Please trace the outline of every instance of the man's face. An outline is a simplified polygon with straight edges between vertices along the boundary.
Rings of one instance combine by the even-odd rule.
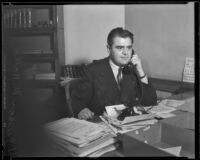
[[[109,54],[110,52],[110,57],[113,62],[114,63],[119,66],[123,66],[127,64],[130,60],[132,55],[132,49],[133,45],[131,39],[128,37],[125,38],[117,36],[115,37],[114,37],[112,46],[108,46]]]

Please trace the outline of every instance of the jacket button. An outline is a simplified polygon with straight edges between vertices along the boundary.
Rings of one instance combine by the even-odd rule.
[[[138,97],[136,97],[135,100],[138,100]]]

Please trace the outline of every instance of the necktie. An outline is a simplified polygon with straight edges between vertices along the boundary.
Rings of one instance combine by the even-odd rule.
[[[117,77],[117,81],[119,89],[120,89],[122,80],[122,67],[119,67]]]

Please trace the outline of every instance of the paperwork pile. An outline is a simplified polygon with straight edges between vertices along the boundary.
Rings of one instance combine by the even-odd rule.
[[[52,138],[57,147],[63,151],[67,153],[71,153],[69,154],[76,157],[98,157],[105,153],[109,151],[115,150],[118,145],[117,141],[113,135],[105,131],[104,130],[101,125],[95,123],[89,122],[85,120],[81,120],[73,118],[64,118],[59,120],[49,123],[45,125],[45,128],[47,132]]]
[[[170,112],[172,112],[178,109],[179,110],[180,110],[182,109],[178,107],[184,106],[185,102],[184,100],[179,100],[169,99],[165,99],[161,101],[158,104],[158,105],[153,106],[149,107],[145,107],[148,111],[150,113],[155,113],[157,117],[166,118],[168,118],[174,116],[176,115]]]
[[[105,113],[101,116],[100,117],[102,120],[103,121],[112,129],[115,134],[120,133],[125,133],[132,130],[136,130],[143,127],[147,127],[148,125],[152,125],[158,121],[155,118],[154,120],[155,114],[153,113],[145,114],[133,116],[128,116],[122,121],[118,120],[117,118],[119,114],[119,113],[116,112],[125,108],[125,106],[123,105],[113,105],[111,106],[106,106],[106,113]]]
[[[181,100],[168,99],[164,99],[157,104],[159,105],[151,106],[145,106],[144,109],[148,114],[144,114],[133,116],[132,116],[124,117],[126,118],[122,121],[118,120],[117,118],[121,112],[121,111],[127,107],[122,104],[118,105],[116,105],[106,106],[106,112],[101,116],[100,117],[105,123],[106,125],[110,127],[115,134],[120,133],[125,133],[132,130],[136,130],[140,128],[155,124],[157,121],[155,118],[155,117],[166,118],[168,118],[176,115],[170,112],[172,112],[178,109],[181,110],[181,109],[184,110],[183,105],[184,107],[185,101]],[[194,102],[194,99],[190,99],[192,100],[188,100],[188,104],[190,101],[190,103]]]

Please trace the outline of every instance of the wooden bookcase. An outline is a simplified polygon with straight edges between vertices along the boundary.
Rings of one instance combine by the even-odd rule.
[[[43,4],[39,5],[8,5],[4,4],[2,7],[3,36],[2,37],[3,51],[2,55],[3,83],[3,111],[4,127],[11,127],[13,118],[10,115],[15,116],[15,112],[20,108],[20,111],[24,109],[24,113],[28,115],[41,113],[36,119],[44,116],[42,113],[48,113],[52,108],[44,107],[47,102],[61,89],[60,85],[61,67],[64,63],[65,58],[64,49],[63,8],[63,6],[57,5],[47,5]],[[20,103],[18,107],[16,103]],[[25,104],[22,108],[21,104]]]
[[[59,85],[60,71],[60,66],[64,63],[60,62],[61,58],[59,56],[63,57],[60,52],[59,47],[59,43],[58,39],[60,31],[57,30],[63,26],[58,26],[58,20],[59,18],[57,6],[53,5],[24,5],[22,6],[18,5],[6,6],[3,11],[4,32],[5,36],[6,54],[9,54],[9,59],[11,62],[14,58],[18,59],[18,58],[22,59],[22,64],[21,68],[22,78],[24,82],[35,87],[39,86],[40,87],[47,87],[51,86],[57,89]]]

